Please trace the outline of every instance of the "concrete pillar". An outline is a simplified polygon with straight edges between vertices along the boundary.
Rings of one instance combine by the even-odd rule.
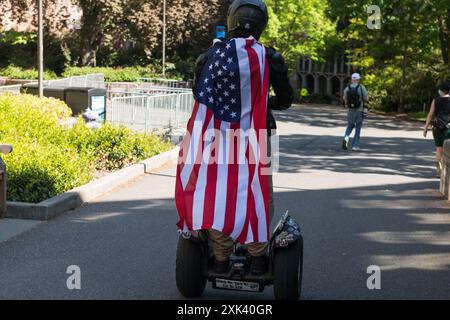
[[[319,93],[319,78],[316,74],[316,76],[314,76],[314,93]]]
[[[293,88],[293,89],[298,90],[299,88],[299,77],[297,73],[293,75],[290,79],[290,83]]]
[[[307,88],[307,82],[306,78],[308,77],[306,77],[307,75],[306,74],[302,76],[302,88]]]
[[[332,92],[332,86],[333,88],[332,81],[332,77],[327,77],[327,88],[326,93],[329,95],[334,95],[334,92]]]
[[[335,76],[338,72],[337,67],[337,59],[335,56],[334,61],[334,65],[333,72]]]
[[[351,72],[352,74],[350,66],[351,62],[351,59],[348,59],[347,64],[347,75],[350,76],[351,76]]]

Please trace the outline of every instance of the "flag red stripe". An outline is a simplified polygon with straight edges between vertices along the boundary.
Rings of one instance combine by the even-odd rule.
[[[252,116],[252,129],[257,131],[265,127],[264,123],[257,122],[258,116],[265,113],[263,109],[264,105],[261,102],[261,68],[258,56],[253,47],[254,42],[250,40],[247,40],[246,48],[248,55],[250,67],[251,81]],[[252,154],[252,161],[249,165],[248,200],[247,213],[254,241],[259,243],[258,217],[257,217],[254,193],[252,191],[252,185],[256,168],[254,153],[257,151],[249,144],[249,153]],[[245,234],[245,239],[247,238],[247,234]],[[250,155],[248,157],[249,160]]]
[[[227,193],[225,216],[225,221],[223,231],[223,233],[227,234],[231,234],[234,228],[237,200],[238,179],[239,173],[238,156],[239,150],[238,145],[240,141],[235,139],[231,140],[233,133],[240,128],[240,123],[233,123],[230,127],[230,132],[228,132],[228,136],[230,143],[230,148],[234,148],[230,152],[230,160],[228,168],[228,177],[227,186],[225,186],[226,190],[222,190]]]
[[[267,223],[266,224],[267,235],[269,235],[270,220],[269,215],[269,205],[270,195],[269,182],[269,178],[268,174],[261,174],[261,171],[270,167],[266,164],[262,164],[262,167],[260,167],[258,172],[260,180],[261,188],[264,200],[265,210]],[[262,93],[268,93],[269,86],[269,69],[268,60],[266,57],[265,62],[264,74],[263,89]],[[264,114],[267,114],[268,110],[267,111],[268,105],[268,94],[264,96],[261,94],[260,99],[264,99],[261,101],[261,105],[264,105],[265,110]],[[258,121],[264,121],[264,125],[267,129],[266,133],[272,128],[267,128],[267,119],[261,116],[261,120],[258,116]],[[267,147],[269,142],[269,141],[267,141],[265,150],[266,156],[268,151]],[[265,139],[270,139],[269,133],[267,134]],[[264,47],[264,49],[267,54],[267,51]],[[260,141],[260,138],[257,140]],[[257,134],[259,135],[259,131]]]

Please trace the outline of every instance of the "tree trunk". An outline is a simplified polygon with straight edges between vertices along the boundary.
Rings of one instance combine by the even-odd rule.
[[[402,65],[402,76],[400,90],[399,103],[397,111],[399,113],[403,113],[404,111],[404,94],[406,82],[406,77],[407,61],[406,52],[403,56]]]
[[[442,55],[445,66],[446,65],[450,67],[450,9],[447,9],[447,13],[446,16],[443,16],[439,17],[439,35],[441,46]]]

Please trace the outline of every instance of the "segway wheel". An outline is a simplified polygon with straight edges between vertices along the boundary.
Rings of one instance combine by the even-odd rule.
[[[190,240],[184,238],[180,235],[177,248],[176,269],[176,284],[178,289],[183,296],[187,298],[194,298],[202,295],[206,285],[206,278],[202,277],[202,267],[204,263],[205,256],[200,245]]]
[[[298,300],[301,296],[301,292],[303,261],[303,239],[301,238],[289,247],[281,248],[277,248],[275,253],[274,260],[274,295],[276,300]]]

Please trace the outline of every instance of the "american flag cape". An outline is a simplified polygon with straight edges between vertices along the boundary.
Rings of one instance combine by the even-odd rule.
[[[208,51],[208,60],[203,69],[195,96],[195,103],[192,115],[187,126],[187,133],[182,145],[179,157],[176,180],[175,200],[179,218],[177,226],[183,232],[210,229],[214,229],[222,232],[240,243],[264,242],[268,241],[269,225],[268,211],[269,195],[269,182],[267,172],[268,162],[261,159],[267,155],[267,118],[269,79],[269,70],[265,47],[251,37],[233,39],[226,42],[217,41]]]

